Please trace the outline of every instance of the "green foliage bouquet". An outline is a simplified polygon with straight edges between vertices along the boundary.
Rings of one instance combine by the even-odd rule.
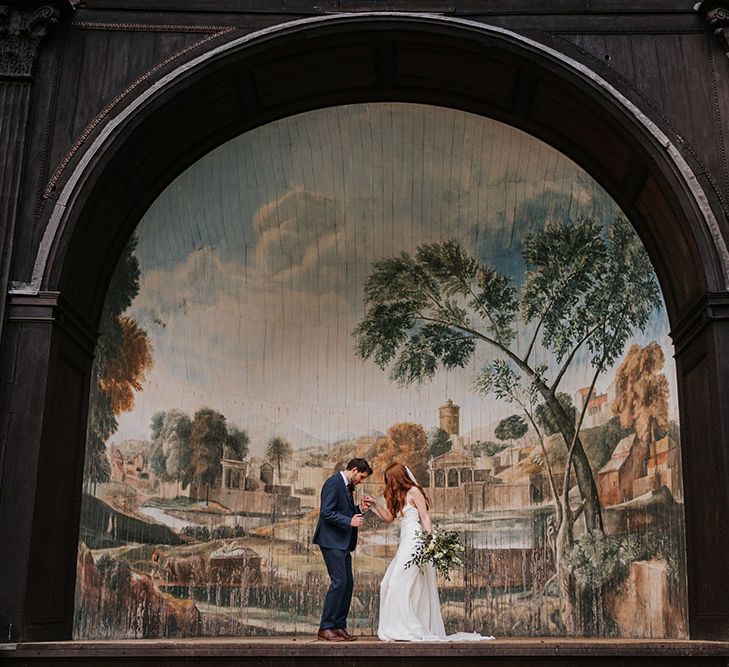
[[[432,532],[419,531],[416,535],[416,543],[415,550],[410,560],[405,564],[405,568],[415,565],[420,567],[429,562],[433,564],[434,568],[448,580],[450,580],[450,571],[456,567],[462,566],[463,562],[460,556],[464,549],[458,532],[436,526]]]

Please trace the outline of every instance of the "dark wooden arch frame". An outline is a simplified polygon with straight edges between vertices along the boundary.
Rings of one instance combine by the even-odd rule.
[[[717,206],[711,189],[702,188],[702,177],[676,147],[680,142],[660,120],[633,103],[618,81],[612,83],[560,52],[497,28],[433,16],[364,14],[300,21],[243,39],[233,31],[207,43],[204,57],[195,51],[155,74],[156,85],[122,103],[91,133],[55,182],[56,205],[47,207],[48,228],[29,284],[16,286],[10,297],[2,361],[15,393],[2,397],[13,407],[10,429],[26,458],[6,467],[0,504],[2,542],[11,545],[5,565],[18,575],[0,593],[0,611],[4,635],[25,640],[69,638],[71,631],[85,425],[95,332],[107,285],[117,257],[148,205],[178,173],[221,142],[264,123],[311,109],[367,101],[419,102],[456,108],[504,121],[546,141],[579,163],[606,188],[630,218],[649,251],[664,292],[677,351],[686,501],[690,628],[692,639],[729,637],[729,536],[723,527],[729,524],[729,421],[719,406],[729,403],[729,349],[726,248],[712,221]],[[703,458],[711,456],[712,470],[701,469]]]

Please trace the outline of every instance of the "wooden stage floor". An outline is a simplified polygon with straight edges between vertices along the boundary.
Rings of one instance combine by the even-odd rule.
[[[227,664],[320,666],[324,663],[345,667],[370,665],[381,667],[386,664],[415,664],[432,667],[450,664],[528,665],[532,667],[543,665],[667,665],[684,667],[690,665],[729,665],[729,642],[685,640],[632,640],[537,638],[502,638],[481,642],[382,642],[372,636],[360,636],[356,642],[329,643],[302,636],[294,637],[227,639],[210,638],[167,640],[126,640],[42,642],[0,645],[0,661],[14,666],[47,664],[150,665],[198,664],[205,665]]]

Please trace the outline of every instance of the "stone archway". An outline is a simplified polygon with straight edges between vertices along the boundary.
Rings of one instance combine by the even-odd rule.
[[[683,444],[689,475],[686,485],[689,561],[697,553],[717,552],[711,567],[688,566],[693,637],[725,634],[723,543],[718,537],[724,516],[704,517],[710,484],[700,484],[698,468],[702,452],[714,458],[723,499],[729,496],[723,470],[722,415],[715,397],[728,392],[720,371],[728,364],[721,347],[728,333],[708,327],[725,309],[729,259],[706,194],[673,139],[618,89],[581,64],[537,42],[502,29],[441,17],[392,13],[337,16],[295,22],[228,41],[161,75],[152,87],[108,118],[71,162],[57,184],[58,200],[52,209],[28,284],[18,285],[11,296],[7,354],[35,354],[23,378],[16,378],[12,428],[38,477],[35,485],[28,485],[20,469],[6,478],[2,517],[7,520],[16,504],[26,507],[6,539],[20,545],[8,563],[21,574],[3,604],[24,639],[69,636],[77,527],[67,517],[77,516],[90,365],[101,306],[114,261],[142,213],[164,186],[188,164],[227,138],[272,120],[310,109],[355,101],[415,101],[449,106],[502,120],[547,141],[585,167],[614,197],[630,217],[647,248],[662,284],[678,352],[681,407],[685,429]],[[53,530],[46,530],[43,516],[56,516]],[[44,405],[41,421],[29,405]],[[28,571],[48,572],[30,583]]]

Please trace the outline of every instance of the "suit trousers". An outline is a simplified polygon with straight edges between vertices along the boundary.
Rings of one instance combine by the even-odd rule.
[[[350,551],[320,547],[326,564],[331,583],[326,595],[319,629],[338,629],[347,627],[347,617],[352,599],[353,587],[352,557]]]

